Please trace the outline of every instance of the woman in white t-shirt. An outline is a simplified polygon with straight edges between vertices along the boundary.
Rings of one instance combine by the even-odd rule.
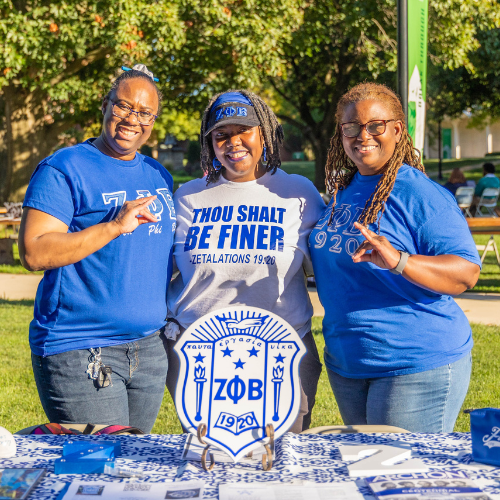
[[[170,338],[166,345],[169,356],[168,388],[173,397],[178,374],[178,360],[172,349],[176,335],[204,315],[218,309],[234,305],[245,305],[261,308],[277,314],[293,326],[302,338],[308,350],[300,365],[301,386],[303,390],[300,415],[291,430],[297,433],[309,427],[321,366],[311,330],[312,307],[307,291],[305,269],[311,269],[307,240],[310,232],[324,209],[323,201],[313,184],[302,176],[287,174],[279,168],[281,164],[279,148],[283,140],[283,131],[273,112],[263,100],[251,92],[240,90],[219,94],[213,97],[205,111],[201,127],[201,165],[206,174],[205,178],[191,181],[179,188],[173,197],[178,220],[173,254],[180,274],[172,281],[168,294]]]

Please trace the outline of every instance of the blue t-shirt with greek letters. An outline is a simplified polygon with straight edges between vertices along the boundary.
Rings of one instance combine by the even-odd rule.
[[[325,309],[323,328],[325,340],[325,362],[327,367],[344,377],[353,378],[383,377],[421,372],[454,362],[466,355],[472,348],[471,330],[467,318],[451,296],[431,292],[370,263],[353,263],[352,255],[364,238],[353,224],[358,220],[368,198],[374,191],[381,176],[362,176],[358,172],[347,188],[338,192],[332,224],[328,225],[332,207],[331,202],[308,238],[319,297]],[[404,165],[400,168],[381,220],[380,234],[388,239],[395,248],[410,253],[430,256],[453,254],[480,265],[479,256],[465,220],[452,195],[415,168]],[[377,224],[371,224],[370,229],[377,232]]]
[[[148,207],[157,217],[159,222],[139,226],[134,232],[121,235],[96,252],[77,263],[46,271],[37,291],[33,319],[30,325],[30,343],[33,354],[46,356],[72,350],[109,346],[134,341],[153,333],[166,324],[166,292],[172,271],[172,248],[176,223],[172,194],[172,177],[164,167],[154,160],[137,153],[132,161],[123,161],[106,156],[88,142],[60,150],[42,161],[35,170],[25,196],[24,205],[47,213],[67,224],[69,233],[77,232],[94,225],[112,220],[126,201],[157,194],[156,200]]]

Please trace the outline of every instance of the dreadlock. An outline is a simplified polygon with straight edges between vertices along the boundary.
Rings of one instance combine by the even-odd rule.
[[[255,110],[260,123],[260,128],[264,138],[267,159],[266,170],[274,174],[281,165],[280,153],[279,149],[284,139],[284,132],[274,113],[266,103],[258,95],[246,90],[232,89],[213,96],[205,110],[203,115],[200,134],[201,152],[201,167],[206,173],[207,184],[215,182],[219,179],[223,167],[217,172],[213,166],[213,161],[215,154],[213,148],[211,135],[205,136],[209,121],[211,108],[214,102],[222,95],[228,92],[238,92],[250,100]]]
[[[399,168],[405,163],[425,173],[419,151],[414,148],[412,140],[405,126],[405,115],[400,101],[397,95],[385,85],[373,83],[361,83],[351,89],[341,97],[337,105],[336,118],[336,129],[331,141],[325,168],[327,188],[333,198],[332,212],[330,218],[329,225],[332,220],[338,191],[344,189],[350,184],[358,169],[345,152],[342,140],[341,120],[346,107],[351,104],[366,100],[373,100],[382,102],[392,111],[394,119],[402,122],[403,130],[401,138],[396,145],[393,155],[385,166],[381,177],[374,191],[367,200],[358,222],[366,226],[378,220],[378,228],[380,232],[380,221],[385,210],[385,204],[393,188]]]

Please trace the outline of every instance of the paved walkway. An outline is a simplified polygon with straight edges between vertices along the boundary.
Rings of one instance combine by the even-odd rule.
[[[500,325],[500,294],[465,293],[455,300],[471,322],[479,323]],[[33,300],[35,296],[38,284],[42,277],[41,275],[17,275],[0,273],[0,298],[14,300],[28,299]],[[324,310],[320,303],[317,293],[313,287],[309,290],[314,309],[314,316],[324,316]]]
[[[460,297],[455,299],[457,303],[465,313],[470,322],[477,323],[500,325],[500,294],[495,294],[469,293],[463,293]],[[309,292],[314,309],[314,316],[324,316],[324,310],[319,300],[317,292],[309,288]]]
[[[34,275],[28,274],[24,275],[20,274],[12,274],[0,273],[0,299],[6,299],[15,300],[28,299],[33,300],[35,296],[38,285],[43,275]]]

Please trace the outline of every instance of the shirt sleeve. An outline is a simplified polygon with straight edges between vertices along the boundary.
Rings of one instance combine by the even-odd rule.
[[[484,184],[484,177],[478,181],[478,182],[475,188],[475,196],[481,196],[482,192],[483,192],[485,187]]]
[[[46,163],[42,163],[36,169],[30,181],[23,203],[23,208],[28,207],[36,209],[46,213],[60,220],[67,225],[70,226],[75,210],[72,193],[69,181],[65,175],[57,169]]]
[[[469,229],[466,221],[458,208],[453,207],[438,213],[424,224],[417,232],[417,239],[419,254],[431,256],[442,255],[456,255],[480,266],[481,264],[477,249]]]
[[[324,202],[320,194],[313,184],[308,181],[310,185],[307,186],[309,189],[306,196],[306,206],[304,220],[301,230],[306,237],[306,244],[307,243],[310,233],[322,215],[326,207]],[[306,276],[313,276],[314,272],[309,250],[309,245],[305,245],[304,253],[303,268]]]

